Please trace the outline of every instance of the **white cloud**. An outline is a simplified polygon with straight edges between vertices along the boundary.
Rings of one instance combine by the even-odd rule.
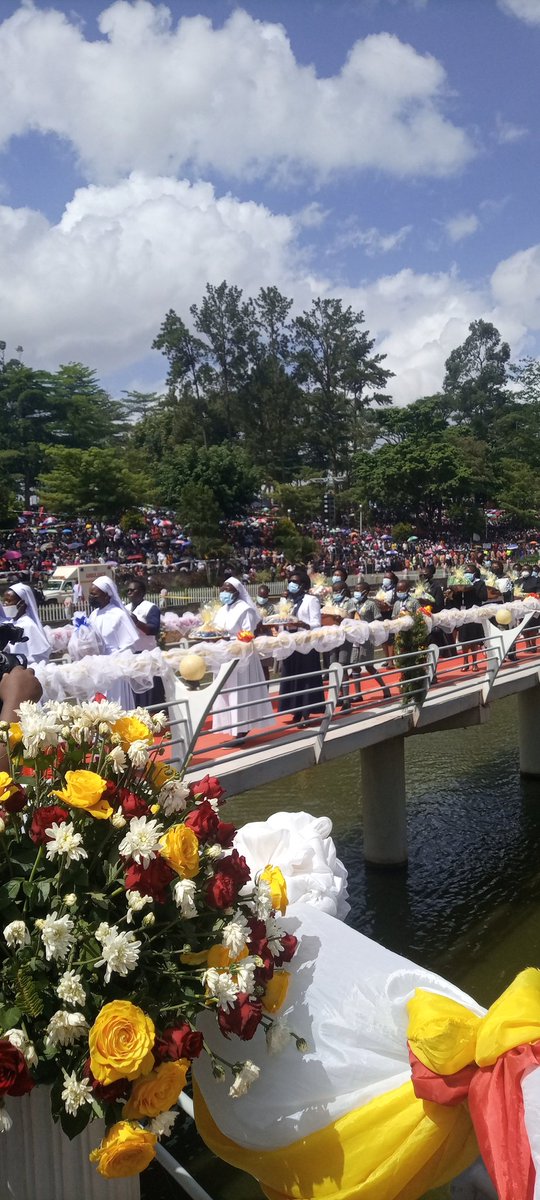
[[[364,247],[366,254],[370,257],[387,253],[401,246],[412,230],[412,225],[405,225],[393,233],[385,234],[375,227],[364,229],[358,228],[355,224],[348,227],[346,223],[344,228],[335,241],[332,247],[332,251],[341,249]]]
[[[461,213],[449,219],[444,223],[447,234],[452,242],[458,242],[473,234],[478,230],[480,223],[478,217],[474,214]]]
[[[510,144],[522,140],[528,135],[529,131],[526,127],[517,125],[511,122],[505,120],[499,115],[497,115],[496,122],[496,139],[501,144]]]
[[[446,77],[440,62],[385,32],[356,41],[338,75],[320,79],[313,67],[298,64],[284,27],[236,10],[220,29],[204,16],[182,18],[175,27],[167,6],[142,0],[116,0],[98,19],[101,38],[90,42],[79,25],[57,10],[39,10],[26,3],[0,25],[0,145],[30,130],[56,134],[71,143],[88,180],[111,183],[136,169],[152,175],[216,169],[229,178],[254,173],[311,171],[322,177],[334,171],[367,168],[381,170],[397,176],[444,175],[460,170],[475,152],[467,133],[444,116]]]
[[[494,300],[500,311],[511,317],[515,323],[534,331],[540,330],[540,245],[537,244],[519,252],[500,262],[491,276],[491,286]]]
[[[540,24],[540,0],[498,0],[498,5],[501,10],[509,15],[514,16],[522,20],[531,25]]]

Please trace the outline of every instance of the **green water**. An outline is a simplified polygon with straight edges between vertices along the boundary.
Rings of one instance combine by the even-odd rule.
[[[359,755],[351,756],[253,791],[228,803],[225,818],[241,824],[281,810],[300,810],[332,816],[338,853],[348,868],[351,906],[350,923],[367,935],[427,967],[433,968],[488,1006],[523,966],[540,965],[540,784],[519,780],[517,748],[517,705],[513,698],[495,704],[490,722],[480,728],[417,736],[406,741],[406,758],[409,859],[407,869],[382,870],[366,867],[362,854],[362,799]],[[194,1172],[217,1200],[259,1200],[261,1194],[255,1182],[205,1159],[188,1128],[178,1134],[178,1153],[185,1165],[190,1158]],[[160,1172],[147,1196],[155,1200],[178,1197],[178,1189],[169,1190]]]

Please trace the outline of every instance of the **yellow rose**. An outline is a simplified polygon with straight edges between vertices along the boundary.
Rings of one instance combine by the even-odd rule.
[[[290,973],[283,970],[276,970],[273,976],[268,982],[264,993],[261,999],[262,1007],[269,1013],[274,1013],[281,1008],[287,996],[290,980]]]
[[[207,957],[208,967],[213,968],[228,970],[232,962],[238,962],[248,956],[248,951],[247,946],[244,946],[241,952],[233,956],[228,948],[221,944],[214,944],[207,953]]]
[[[0,772],[0,804],[8,800],[13,793],[18,791],[18,786],[8,772]]]
[[[197,837],[191,829],[183,824],[179,824],[170,828],[161,840],[160,845],[161,854],[169,864],[181,877],[190,879],[196,876],[200,871],[199,854],[199,842]]]
[[[178,778],[178,772],[171,765],[164,762],[154,762],[151,766],[149,772],[150,781],[159,792],[168,780],[174,778]]]
[[[286,883],[283,875],[280,869],[270,864],[269,863],[259,877],[269,885],[272,905],[275,910],[285,914],[288,903],[288,897]]]
[[[132,1080],[149,1073],[154,1068],[154,1058],[151,1051],[155,1040],[155,1028],[152,1020],[138,1007],[127,1001],[116,1000],[106,1004],[99,1013],[89,1033],[90,1066],[93,1074],[99,1082],[106,1085],[124,1077]]]
[[[141,740],[145,742],[149,745],[153,744],[154,735],[147,725],[137,717],[125,716],[116,721],[112,728],[112,734],[118,734],[121,740],[121,746],[123,750],[127,751],[133,742]]]
[[[109,1129],[98,1148],[92,1151],[89,1157],[91,1161],[96,1163],[98,1171],[106,1178],[119,1178],[140,1174],[150,1163],[155,1156],[157,1136],[139,1125],[121,1120]]]
[[[198,952],[187,952],[180,954],[180,962],[185,965],[194,965],[198,966],[207,963],[209,951],[205,950]]]
[[[103,795],[107,785],[105,780],[95,772],[87,770],[66,771],[65,779],[67,787],[62,791],[58,791],[51,793],[71,806],[85,811],[97,819],[107,819],[112,815],[113,810],[107,799]]]
[[[189,1059],[180,1059],[175,1061],[163,1062],[151,1073],[138,1079],[133,1085],[130,1096],[123,1109],[122,1115],[129,1119],[157,1116],[161,1113],[172,1109],[185,1085],[190,1063]]]
[[[8,732],[10,749],[13,749],[22,742],[23,734],[21,725],[17,722],[14,722],[9,725],[9,730]]]

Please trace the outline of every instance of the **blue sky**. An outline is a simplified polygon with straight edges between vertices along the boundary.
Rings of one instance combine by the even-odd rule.
[[[250,292],[275,281],[301,311],[315,295],[338,295],[365,312],[366,323],[396,374],[392,389],[399,403],[436,390],[442,382],[445,359],[477,316],[495,321],[517,356],[540,353],[539,106],[540,0],[255,0],[240,7],[223,0],[171,0],[162,6],[148,0],[21,4],[3,0],[0,12],[0,335],[12,347],[23,343],[25,362],[51,367],[76,358],[95,368],[111,390],[162,387],[165,364],[149,347],[169,307],[187,317],[189,304],[200,299],[206,280],[235,282]]]

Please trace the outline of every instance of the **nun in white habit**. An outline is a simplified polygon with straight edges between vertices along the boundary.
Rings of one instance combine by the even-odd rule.
[[[27,640],[7,644],[7,652],[24,655],[30,663],[47,662],[52,651],[39,616],[36,600],[32,588],[22,582],[11,585],[4,598],[4,606],[3,610],[4,618],[23,630]]]
[[[221,730],[239,739],[246,736],[250,728],[265,726],[273,722],[273,712],[260,659],[257,654],[250,654],[240,660],[226,682],[226,693],[219,693],[214,705],[213,731]],[[233,639],[241,631],[255,632],[260,617],[246,589],[237,578],[230,576],[220,590],[221,609],[217,613],[214,623],[216,628]],[[239,707],[245,704],[249,707]]]
[[[125,651],[133,651],[138,642],[138,630],[124,606],[114,583],[108,576],[101,576],[94,581],[89,592],[89,598],[92,609],[88,620],[99,637],[104,655],[112,655]],[[127,678],[119,678],[107,687],[107,699],[118,702],[125,710],[131,710],[138,704]]]

